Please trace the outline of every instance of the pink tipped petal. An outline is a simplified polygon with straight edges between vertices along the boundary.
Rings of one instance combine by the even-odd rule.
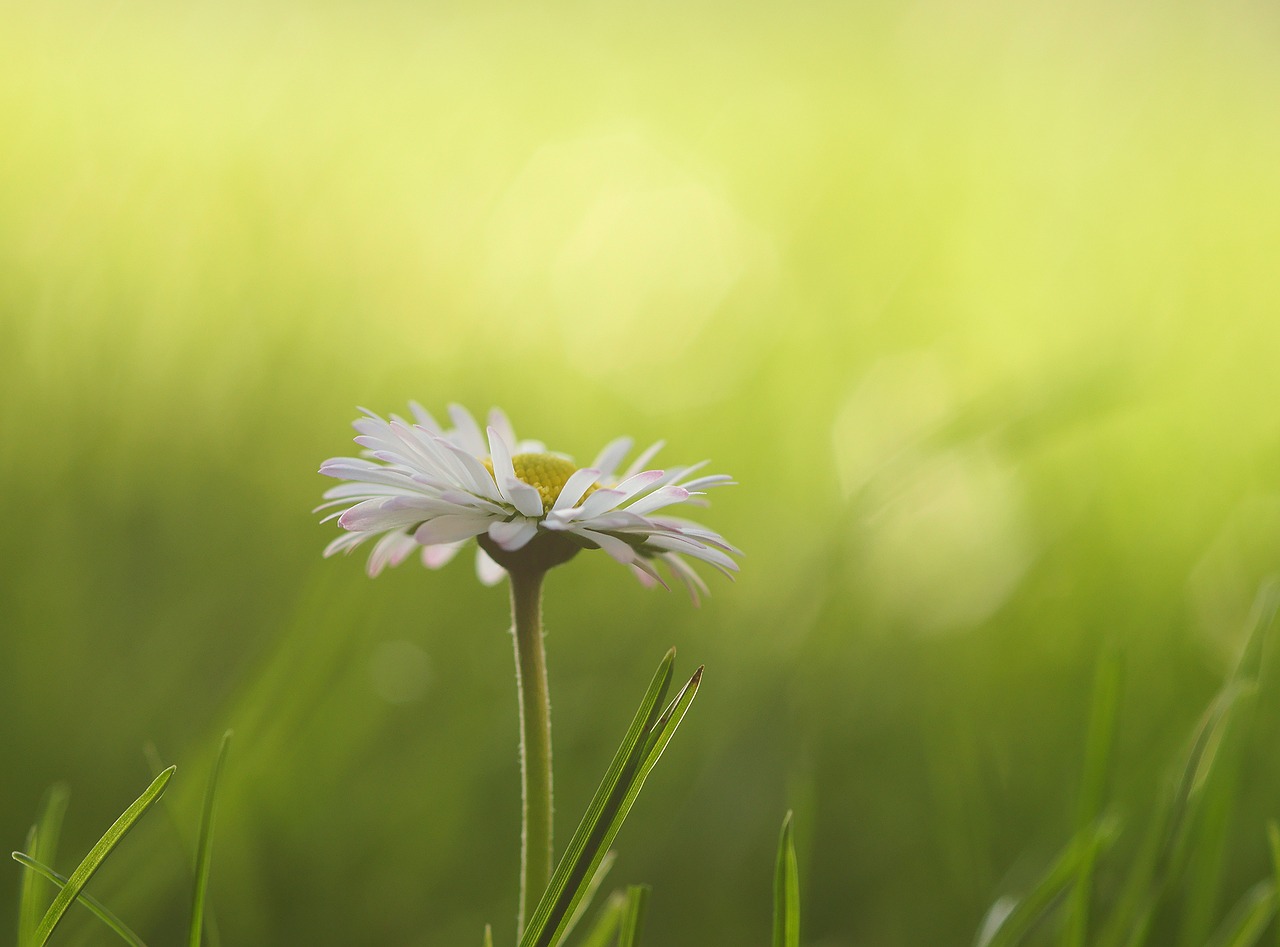
[[[588,520],[612,509],[625,500],[627,495],[616,489],[600,489],[591,494],[576,510],[567,511],[573,520]]]
[[[443,543],[422,547],[421,557],[424,566],[431,569],[439,569],[452,560],[460,549],[463,543]]]
[[[599,470],[602,479],[608,480],[613,478],[614,473],[619,463],[633,445],[633,440],[629,437],[623,436],[612,441],[604,447],[595,460],[590,466]]]
[[[513,521],[492,523],[488,528],[488,535],[498,546],[507,551],[514,552],[526,545],[536,535],[537,529],[536,523],[526,519],[518,519]]]
[[[486,586],[493,586],[501,582],[506,576],[506,570],[496,562],[482,549],[477,549],[476,564],[477,578]]]
[[[613,488],[623,493],[626,500],[638,495],[649,489],[663,477],[663,470],[650,470],[630,476]]]
[[[639,515],[643,515],[666,506],[683,502],[689,498],[689,492],[680,486],[665,486],[637,500],[627,507],[627,511]]]
[[[479,516],[446,515],[436,517],[425,522],[415,530],[414,537],[419,544],[426,546],[439,543],[456,542],[470,538],[486,530],[490,522],[489,517]]]
[[[629,567],[638,580],[647,588],[652,588],[658,586],[660,581],[651,574],[638,566],[638,562],[629,563]]]

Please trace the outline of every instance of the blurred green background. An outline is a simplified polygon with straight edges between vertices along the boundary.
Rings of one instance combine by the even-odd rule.
[[[519,431],[586,461],[615,434],[666,440],[668,464],[707,458],[741,483],[717,492],[705,519],[748,552],[736,585],[709,574],[714,595],[697,611],[678,592],[645,591],[605,556],[584,556],[551,576],[547,592],[561,841],[567,839],[660,656],[674,643],[682,670],[708,665],[702,694],[622,833],[614,881],[654,884],[647,936],[654,945],[766,943],[773,848],[783,811],[797,809],[808,944],[968,944],[990,902],[1034,877],[1072,833],[1093,670],[1104,647],[1118,647],[1126,674],[1111,792],[1118,812],[1141,818],[1162,774],[1236,654],[1255,587],[1280,564],[1280,122],[1280,16],[1272,3],[801,4],[31,3],[0,8],[0,659],[0,838],[17,849],[51,782],[71,785],[64,871],[146,784],[145,743],[180,767],[172,792],[183,831],[152,814],[91,886],[154,944],[178,941],[188,898],[184,849],[219,734],[235,727],[215,850],[212,899],[225,944],[477,944],[485,920],[509,943],[514,922],[519,808],[515,708],[505,594],[476,584],[466,556],[439,574],[408,564],[369,581],[362,558],[320,559],[336,527],[316,525],[323,458],[350,453],[354,409],[504,405]],[[1265,684],[1233,811],[1222,904],[1267,870],[1264,819],[1280,814],[1275,700]],[[0,930],[12,930],[19,870],[0,870]],[[104,943],[93,918],[74,918],[61,943]]]

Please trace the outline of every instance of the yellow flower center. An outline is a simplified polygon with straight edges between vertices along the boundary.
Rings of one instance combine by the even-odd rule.
[[[516,478],[538,490],[545,512],[549,511],[560,494],[569,478],[578,469],[570,461],[549,454],[539,453],[523,453],[511,457]],[[582,500],[597,489],[599,485],[593,484],[584,492]],[[492,476],[493,472],[492,461],[487,458],[482,461]]]

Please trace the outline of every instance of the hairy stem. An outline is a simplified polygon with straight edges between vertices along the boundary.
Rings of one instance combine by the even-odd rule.
[[[517,931],[522,934],[526,921],[549,883],[553,862],[552,833],[553,799],[549,693],[541,617],[541,588],[545,572],[540,570],[511,570],[510,577],[513,629],[520,713],[522,792],[521,882]]]

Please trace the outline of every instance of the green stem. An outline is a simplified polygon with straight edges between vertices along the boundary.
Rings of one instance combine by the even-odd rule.
[[[516,570],[509,571],[510,580],[521,733],[522,808],[521,881],[517,930],[522,933],[527,919],[549,883],[552,869],[552,826],[553,800],[549,694],[541,618],[541,590],[544,570]]]

